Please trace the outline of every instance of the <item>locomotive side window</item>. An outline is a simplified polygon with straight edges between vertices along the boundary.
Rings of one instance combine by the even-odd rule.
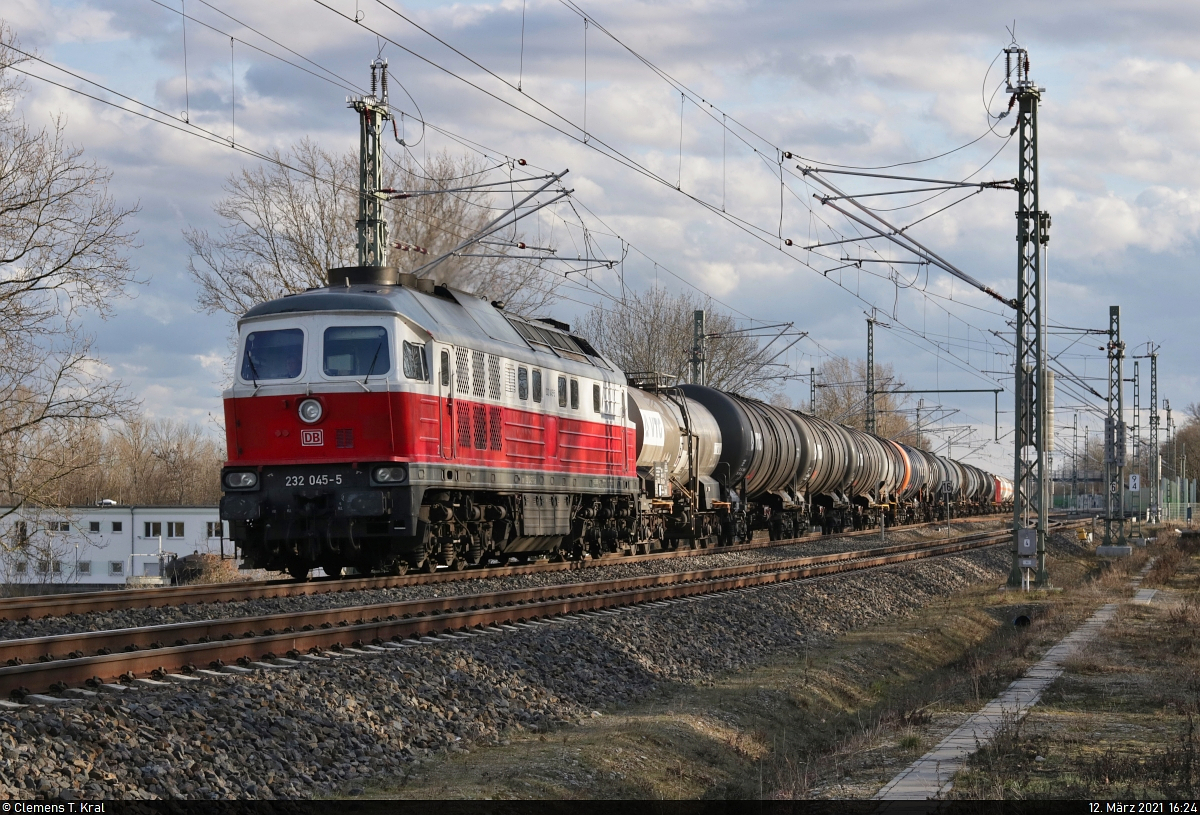
[[[519,399],[523,401],[528,399],[529,394],[528,391],[528,370],[524,367],[519,367],[517,372],[518,394]]]
[[[542,398],[542,372],[538,369],[532,369],[532,397],[534,402],[541,402]]]
[[[596,414],[601,412],[601,389],[599,384],[593,384],[593,410]]]
[[[574,379],[570,379],[570,401],[571,409],[578,410],[580,405],[579,386],[578,380]]]
[[[241,378],[245,381],[256,382],[260,380],[293,379],[300,375],[303,361],[303,332],[299,329],[286,329],[252,332],[247,337],[241,371]]]
[[[440,378],[442,386],[449,386],[450,378],[450,359],[448,350],[442,349],[440,356]]]
[[[560,376],[557,381],[558,399],[558,403],[560,407],[567,407],[567,382],[565,378]]]
[[[328,376],[359,376],[382,375],[390,369],[390,354],[387,330],[383,327],[367,326],[327,328],[324,333],[324,373]]]
[[[407,342],[403,342],[403,361],[404,373],[407,378],[423,382],[428,380],[428,376],[424,346]]]

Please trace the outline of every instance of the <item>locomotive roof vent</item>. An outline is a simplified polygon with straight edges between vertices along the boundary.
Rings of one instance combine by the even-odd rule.
[[[332,288],[355,285],[367,285],[402,286],[428,294],[434,294],[436,284],[434,280],[409,273],[400,272],[396,266],[352,266],[333,268],[328,271],[328,285]]]
[[[395,286],[399,284],[399,271],[396,267],[386,266],[351,266],[332,268],[328,272],[328,282],[330,287],[370,284]]]
[[[565,332],[570,332],[570,325],[564,322],[548,317],[535,317],[534,321],[549,325]]]

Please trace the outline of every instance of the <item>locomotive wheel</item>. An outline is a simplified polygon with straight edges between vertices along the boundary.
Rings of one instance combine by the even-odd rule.
[[[302,582],[307,581],[309,577],[310,567],[307,563],[296,562],[289,564],[287,570],[290,576],[296,580]]]

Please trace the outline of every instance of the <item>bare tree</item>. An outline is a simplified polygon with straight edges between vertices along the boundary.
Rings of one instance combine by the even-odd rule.
[[[91,505],[105,499],[133,505],[214,505],[221,496],[219,473],[224,460],[224,447],[220,440],[204,433],[199,426],[167,419],[149,420],[134,417],[107,431],[92,427],[69,441],[45,439],[44,455],[60,458],[73,454],[81,465],[63,475],[47,493],[48,501],[57,506]]]
[[[23,88],[12,67],[23,59],[15,33],[0,21],[0,311],[4,316],[0,323],[0,468],[12,507],[0,512],[0,518],[24,504],[49,501],[57,483],[86,464],[81,454],[48,442],[75,437],[94,424],[113,418],[133,407],[116,384],[104,380],[88,339],[78,329],[78,316],[86,310],[109,317],[115,300],[135,278],[127,254],[134,236],[125,223],[137,208],[118,206],[107,191],[111,173],[84,157],[82,149],[67,143],[63,118],[40,130],[30,126],[15,108]]]
[[[199,304],[205,311],[240,315],[260,302],[325,284],[328,269],[356,264],[356,221],[358,214],[358,152],[333,154],[304,139],[285,154],[276,150],[271,156],[273,163],[233,174],[225,183],[225,195],[213,208],[222,225],[217,233],[191,228],[183,232],[190,250],[189,271],[200,285]],[[407,272],[462,243],[498,215],[489,194],[477,190],[398,199],[388,203],[391,241],[417,249],[390,251],[389,262]],[[530,313],[554,301],[555,278],[533,262],[507,257],[507,246],[492,243],[464,254],[485,254],[497,257],[454,257],[439,265],[432,274],[439,282],[503,301],[517,313]],[[424,168],[407,156],[386,166],[385,188],[404,190],[451,189],[467,185],[486,170],[482,163],[444,153],[433,156]]]
[[[821,363],[822,376],[818,383],[816,405],[810,407],[810,411],[827,420],[865,430],[868,401],[866,388],[867,360],[835,357]],[[888,391],[898,386],[893,366],[876,364],[874,375],[875,384],[876,434],[913,446],[917,444],[916,429],[904,407],[908,399],[902,401]],[[922,446],[928,448],[927,440],[922,439]]]
[[[733,316],[714,308],[711,300],[686,291],[676,295],[656,287],[631,296],[623,303],[597,305],[587,312],[576,327],[577,332],[610,358],[624,371],[662,374],[681,382],[689,381],[694,339],[694,311],[706,310],[706,383],[712,387],[742,393],[768,395],[778,389],[777,380],[771,379],[770,354],[756,339],[737,332],[738,326]]]

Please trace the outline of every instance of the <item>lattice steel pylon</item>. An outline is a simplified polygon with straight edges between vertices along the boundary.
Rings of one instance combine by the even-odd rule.
[[[874,349],[874,326],[875,322],[872,317],[867,317],[867,353],[866,376],[866,408],[865,431],[872,434],[876,433],[877,425],[875,392]]]
[[[1042,247],[1048,242],[1049,214],[1040,210],[1037,135],[1037,110],[1043,90],[1029,79],[1029,59],[1027,50],[1015,45],[1005,48],[1007,87],[1019,114],[1014,129],[1019,135],[1018,209],[1016,213],[1018,253],[1015,382],[1015,462],[1012,567],[1007,584],[1019,588],[1026,570],[1033,571],[1033,585],[1043,587],[1050,585],[1046,564],[1047,513],[1050,505],[1046,464],[1047,434],[1053,430],[1046,426],[1043,404],[1046,385],[1046,361]]]
[[[356,222],[357,234],[358,266],[385,266],[388,254],[388,227],[383,215],[383,204],[387,197],[382,191],[383,160],[380,138],[384,122],[392,118],[388,102],[387,60],[377,59],[371,64],[371,92],[369,96],[348,99],[348,106],[356,110],[360,118],[359,216]]]
[[[1123,364],[1125,347],[1120,335],[1120,306],[1110,306],[1109,339],[1107,346],[1108,372],[1107,414],[1105,424],[1105,479],[1107,495],[1104,523],[1104,546],[1125,545],[1124,475],[1126,460],[1126,448],[1123,393]]]
[[[1150,381],[1149,449],[1148,475],[1150,494],[1150,505],[1148,521],[1153,524],[1161,522],[1161,463],[1159,443],[1159,424],[1157,380],[1157,347],[1151,346],[1148,350],[1151,368]]]

